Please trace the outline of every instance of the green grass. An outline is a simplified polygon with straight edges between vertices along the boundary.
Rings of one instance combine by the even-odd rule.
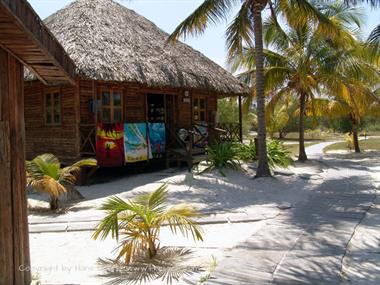
[[[371,139],[363,140],[359,141],[359,144],[362,151],[365,150],[373,150],[380,151],[380,138],[369,138]],[[339,143],[338,143],[325,147],[323,151],[325,152],[339,150],[349,150],[349,149],[346,142],[341,142]]]

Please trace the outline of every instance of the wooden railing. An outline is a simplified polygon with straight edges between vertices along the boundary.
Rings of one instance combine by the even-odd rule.
[[[228,142],[233,142],[242,141],[242,136],[241,127],[239,123],[216,123],[213,129],[216,130],[222,130],[222,132],[219,132],[220,135],[218,140]]]
[[[225,142],[236,142],[242,140],[240,124],[238,123],[228,123],[208,124],[196,123],[191,129],[186,129],[187,135],[185,139],[181,139],[179,135],[179,128],[175,131],[167,129],[168,136],[167,151],[167,160],[173,160],[184,161],[188,163],[189,171],[190,171],[194,163],[194,155],[205,154],[207,145]]]
[[[96,154],[96,127],[92,124],[81,124],[80,127],[80,136],[81,140],[80,147],[80,152],[81,156],[95,156]]]

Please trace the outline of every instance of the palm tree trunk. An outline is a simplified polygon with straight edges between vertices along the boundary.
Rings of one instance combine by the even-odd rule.
[[[256,174],[256,177],[267,177],[271,176],[267,158],[266,139],[265,111],[265,104],[264,81],[264,72],[263,65],[264,61],[263,48],[262,17],[261,13],[267,4],[267,0],[260,0],[254,2],[252,10],[254,26],[255,48],[256,70],[256,84],[257,106],[258,130],[258,147],[257,151],[258,157],[258,166]]]
[[[357,121],[353,115],[350,115],[351,122],[352,126],[352,132],[354,147],[354,149],[356,153],[360,153],[361,152],[359,144],[358,133],[358,128]]]
[[[53,210],[57,210],[58,208],[58,198],[56,197],[51,196],[50,199],[50,209]]]
[[[354,148],[356,153],[360,153],[361,152],[359,144],[358,133],[357,128],[356,130],[355,126],[352,132],[353,138]]]
[[[306,98],[306,94],[302,92],[300,95],[300,107],[299,126],[299,154],[298,161],[299,161],[303,162],[307,160],[307,157],[305,149],[304,136],[304,120],[305,112]]]
[[[157,252],[157,251],[154,241],[153,242],[152,237],[150,237],[148,242],[148,246],[149,258],[152,258],[156,256]]]

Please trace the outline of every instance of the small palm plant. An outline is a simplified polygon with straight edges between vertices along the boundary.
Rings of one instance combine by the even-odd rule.
[[[27,183],[39,192],[46,193],[50,196],[50,209],[54,210],[58,209],[58,197],[69,192],[67,187],[74,184],[76,180],[76,176],[80,171],[82,166],[96,166],[98,162],[94,159],[87,159],[81,160],[73,164],[73,165],[61,168],[61,164],[58,158],[52,154],[42,154],[30,161],[26,161]]]
[[[161,228],[164,224],[168,225],[174,235],[179,231],[182,235],[187,236],[190,232],[194,240],[198,240],[203,241],[202,230],[198,223],[193,219],[200,216],[196,210],[188,205],[182,204],[171,206],[166,205],[167,191],[167,186],[164,184],[156,190],[148,194],[139,195],[135,199],[126,201],[116,196],[110,198],[101,206],[101,210],[106,211],[106,215],[97,227],[93,235],[94,240],[100,238],[104,240],[109,234],[118,241],[119,235],[123,235],[120,245],[115,249],[119,251],[116,261],[124,258],[125,264],[130,264],[135,257],[145,257],[152,258],[156,255],[159,248],[159,236]]]

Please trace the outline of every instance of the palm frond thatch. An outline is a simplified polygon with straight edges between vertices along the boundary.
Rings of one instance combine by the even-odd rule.
[[[189,46],[180,42],[172,44],[167,43],[169,35],[144,17],[111,0],[77,0],[49,17],[45,21],[46,25],[65,49],[76,65],[77,69],[77,74],[86,78],[96,80],[124,82],[134,82],[152,87],[171,87],[204,89],[224,94],[241,94],[250,92],[246,86],[223,68]],[[28,79],[35,79],[29,73]]]

